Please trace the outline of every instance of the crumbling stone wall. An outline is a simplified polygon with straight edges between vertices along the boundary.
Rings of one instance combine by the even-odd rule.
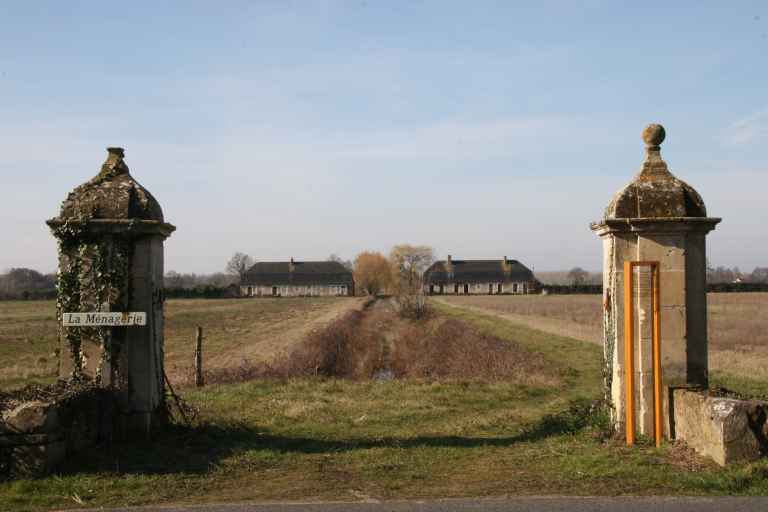
[[[43,475],[55,471],[68,456],[94,446],[101,441],[108,441],[113,437],[115,397],[109,390],[87,383],[62,383],[44,388],[31,386],[14,393],[5,393],[0,398],[0,477],[31,476]]]

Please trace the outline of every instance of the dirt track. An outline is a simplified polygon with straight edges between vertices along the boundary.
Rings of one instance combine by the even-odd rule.
[[[561,336],[574,338],[596,344],[602,345],[602,328],[600,324],[592,326],[583,326],[575,323],[569,319],[518,314],[503,312],[492,307],[483,307],[464,303],[442,297],[431,297],[437,302],[453,307],[457,307],[483,314],[498,317],[516,324],[521,325],[544,332]]]
[[[242,305],[246,303],[254,308],[252,312],[248,309],[238,311],[231,325],[220,326],[204,331],[204,365],[206,369],[225,368],[239,366],[245,361],[252,363],[273,361],[282,354],[289,353],[311,331],[326,325],[345,312],[354,309],[361,309],[364,298],[350,298],[324,302],[317,307],[303,309],[294,307],[284,299],[242,299],[237,304]],[[183,376],[188,376],[191,372],[191,357],[187,358],[179,365],[177,357],[173,357],[166,370],[172,381],[177,381]],[[263,301],[282,300],[287,307],[268,314],[261,314],[260,307]],[[221,314],[233,314],[230,309],[223,308]],[[183,339],[184,347],[191,343]],[[179,341],[174,341],[173,346],[177,345]],[[173,353],[179,352],[177,347]]]

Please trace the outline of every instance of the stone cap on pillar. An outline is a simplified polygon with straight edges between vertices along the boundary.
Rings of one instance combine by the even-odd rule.
[[[646,155],[640,171],[631,182],[615,195],[605,210],[602,221],[592,224],[591,228],[601,234],[607,231],[657,231],[661,230],[688,231],[710,231],[721,219],[708,217],[703,199],[694,188],[676,177],[669,170],[667,164],[662,158],[660,147],[666,136],[665,129],[659,124],[650,124],[644,130],[642,136],[646,146]]]
[[[63,202],[59,216],[48,221],[48,225],[54,229],[64,224],[87,224],[89,231],[102,232],[122,232],[140,234],[156,233],[167,237],[176,229],[173,225],[164,222],[163,212],[157,199],[131,176],[129,169],[124,160],[124,149],[119,147],[109,147],[107,159],[101,167],[99,174],[87,182],[74,189]]]

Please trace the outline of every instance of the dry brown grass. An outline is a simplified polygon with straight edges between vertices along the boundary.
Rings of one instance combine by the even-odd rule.
[[[28,381],[46,379],[54,375],[57,369],[57,357],[56,353],[57,327],[54,301],[0,301],[0,384],[7,383],[14,386]]]
[[[709,293],[708,297],[709,315],[710,370],[756,378],[768,378],[768,293]],[[583,295],[533,296],[446,296],[437,299],[447,303],[493,314],[534,329],[596,343],[602,343],[602,324],[601,295]]]
[[[435,299],[453,305],[457,305],[481,312],[493,314],[533,329],[592,342],[598,344],[602,343],[602,316],[600,296],[594,295],[497,295],[493,296],[444,296]]]
[[[708,297],[710,355],[710,366],[712,370],[731,373],[753,378],[768,379],[768,293],[711,293]]]
[[[558,379],[546,369],[546,362],[541,355],[528,352],[517,343],[482,332],[460,320],[450,319],[441,321],[423,322],[410,326],[393,345],[392,367],[397,377],[422,378],[444,378],[477,379],[487,381],[508,381],[538,385],[557,385]]]
[[[289,353],[285,352],[271,361],[256,361],[242,360],[239,364],[205,370],[204,375],[205,384],[220,384],[242,382],[265,378],[276,379],[283,379],[321,376],[353,379],[368,378],[373,375],[377,362],[381,360],[381,346],[376,336],[366,330],[360,329],[364,314],[358,310],[351,310],[326,325],[315,329],[308,333]],[[193,384],[192,376],[188,374],[179,384],[188,386]]]

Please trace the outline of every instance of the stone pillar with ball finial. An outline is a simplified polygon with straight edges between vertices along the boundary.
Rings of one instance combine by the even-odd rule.
[[[590,226],[603,240],[604,381],[607,397],[613,407],[613,422],[618,431],[625,432],[625,393],[624,314],[632,314],[637,338],[634,348],[634,366],[636,429],[639,434],[652,435],[654,430],[653,412],[654,406],[651,344],[652,330],[650,280],[648,268],[640,267],[633,269],[632,312],[624,312],[624,263],[628,261],[659,261],[662,402],[664,437],[671,438],[670,390],[677,387],[706,387],[708,383],[708,359],[705,237],[721,219],[708,217],[703,200],[692,187],[674,176],[661,156],[660,146],[667,134],[660,124],[650,124],[643,132],[645,155],[640,171],[630,183],[616,194],[605,210],[603,218]]]
[[[59,244],[59,258],[57,310],[59,321],[59,379],[89,380],[100,386],[114,391],[118,404],[116,424],[119,431],[148,433],[164,420],[165,402],[163,335],[163,289],[164,241],[176,228],[164,221],[162,209],[156,199],[132,177],[125,162],[123,148],[111,147],[98,175],[73,190],[62,204],[59,215],[47,222]]]

